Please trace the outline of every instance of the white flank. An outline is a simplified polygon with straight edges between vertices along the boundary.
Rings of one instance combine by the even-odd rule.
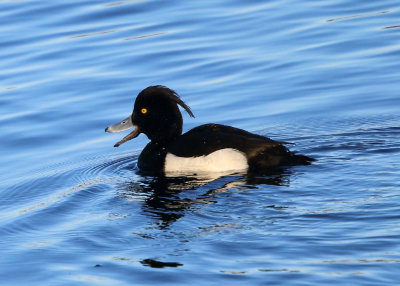
[[[235,149],[229,148],[225,148],[227,149],[222,149],[209,154],[210,155],[195,157],[179,157],[174,155],[170,153],[167,153],[165,161],[165,172],[224,172],[231,171],[248,170],[248,165],[246,156],[241,152]]]

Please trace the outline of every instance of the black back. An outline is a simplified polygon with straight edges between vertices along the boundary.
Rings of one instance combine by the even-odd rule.
[[[170,143],[167,148],[168,151],[178,156],[185,157],[201,156],[209,154],[220,149],[231,148],[244,152],[249,157],[255,156],[259,151],[277,146],[282,144],[282,142],[277,142],[266,137],[251,133],[244,130],[225,125],[215,124],[206,124],[194,128],[187,132]]]

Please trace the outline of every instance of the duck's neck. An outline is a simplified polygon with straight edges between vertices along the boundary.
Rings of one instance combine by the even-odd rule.
[[[174,123],[167,126],[168,127],[163,126],[157,131],[159,132],[155,132],[149,136],[148,136],[151,141],[155,144],[157,144],[163,146],[167,146],[170,142],[174,141],[177,137],[181,135],[182,131],[182,125],[177,123]]]

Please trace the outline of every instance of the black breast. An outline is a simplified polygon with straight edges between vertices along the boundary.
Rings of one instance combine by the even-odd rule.
[[[141,153],[138,160],[138,166],[141,171],[148,172],[154,174],[162,174],[164,170],[164,166],[166,154],[167,153],[166,148],[162,145],[158,143],[154,142],[149,142],[146,146]]]

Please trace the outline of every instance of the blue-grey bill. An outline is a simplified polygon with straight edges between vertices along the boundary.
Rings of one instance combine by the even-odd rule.
[[[128,117],[120,122],[110,126],[105,129],[106,132],[112,133],[116,133],[120,132],[133,128],[134,126],[132,122],[131,116]]]
[[[137,137],[140,133],[138,126],[133,124],[131,119],[131,115],[129,117],[116,124],[110,126],[105,129],[106,132],[115,133],[124,131],[129,129],[134,128],[134,130],[113,146],[117,147],[127,141]]]

